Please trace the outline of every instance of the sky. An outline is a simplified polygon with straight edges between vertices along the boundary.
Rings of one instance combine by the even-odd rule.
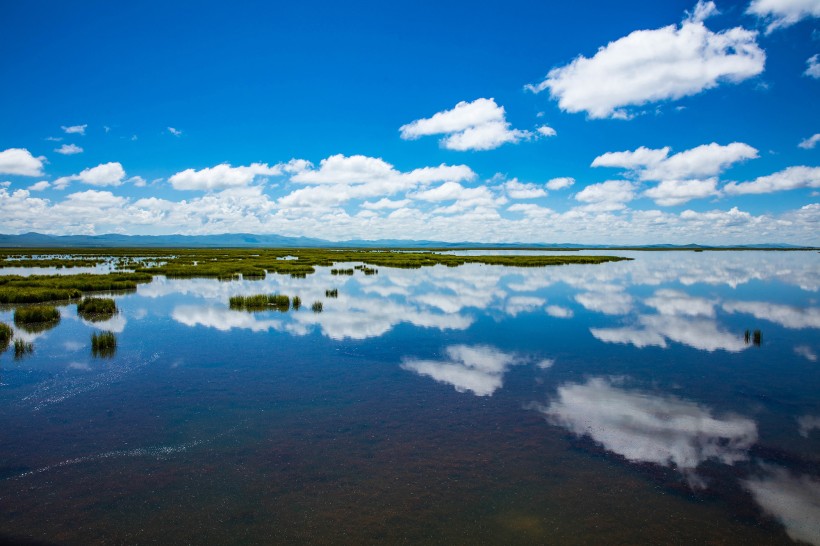
[[[729,244],[784,243],[820,246],[820,0],[496,2],[395,1],[391,2],[77,2],[0,0],[0,233],[97,234],[193,234],[250,233],[316,237],[334,241],[388,239],[487,242],[615,244]]]

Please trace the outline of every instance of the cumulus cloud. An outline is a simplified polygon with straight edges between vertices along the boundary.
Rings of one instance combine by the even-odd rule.
[[[536,130],[541,136],[549,137],[557,135],[557,133],[555,129],[551,127],[546,125],[541,125]]]
[[[65,155],[72,155],[82,153],[84,149],[74,144],[65,144],[54,150],[54,151],[60,154]]]
[[[546,183],[546,187],[550,190],[559,190],[567,188],[571,186],[575,183],[575,179],[570,177],[558,177],[550,180]]]
[[[278,165],[271,166],[263,163],[254,163],[248,166],[232,167],[227,163],[208,168],[204,168],[200,170],[188,169],[177,173],[170,177],[169,181],[173,188],[179,190],[204,190],[208,191],[247,186],[258,176],[273,176],[282,174],[282,167]]]
[[[87,127],[87,123],[82,125],[68,126],[61,126],[62,130],[67,134],[75,134],[84,135]]]
[[[654,200],[658,205],[665,206],[672,206],[679,205],[694,199],[718,195],[716,178],[702,180],[664,180],[658,185],[645,191],[644,195]]]
[[[699,482],[693,471],[706,460],[716,460],[729,465],[748,459],[748,451],[757,440],[757,428],[754,421],[738,416],[714,417],[709,408],[680,398],[624,389],[605,378],[589,378],[585,383],[568,383],[559,387],[556,398],[547,406],[534,405],[554,424],[564,427],[579,436],[587,436],[608,450],[618,454],[630,461],[673,467],[691,479],[691,484]]]
[[[820,55],[816,54],[807,59],[807,68],[803,74],[807,76],[816,79],[820,79]]]
[[[34,184],[33,184],[27,188],[30,191],[43,191],[48,188],[49,188],[51,184],[47,181],[40,181]]]
[[[542,82],[525,86],[536,94],[547,89],[563,111],[571,112],[586,112],[590,118],[628,118],[633,115],[626,107],[635,106],[694,95],[725,82],[736,83],[760,74],[764,70],[765,54],[756,42],[757,33],[738,27],[719,32],[711,32],[701,20],[715,11],[713,2],[699,2],[694,11],[680,26],[672,25],[653,30],[639,30],[604,46],[591,58],[579,56],[568,65],[552,69]]]
[[[542,188],[530,183],[521,183],[516,177],[511,180],[505,182],[503,186],[506,193],[511,199],[530,199],[547,196],[547,192]]]
[[[613,180],[589,185],[575,195],[576,200],[587,203],[592,206],[589,210],[616,210],[624,208],[626,203],[634,199],[635,195],[635,187],[632,182],[620,180]]]
[[[45,161],[45,156],[35,157],[26,149],[20,148],[11,148],[0,152],[0,174],[16,175],[21,176],[43,176],[43,164]]]
[[[752,315],[759,319],[770,321],[791,329],[802,329],[807,328],[820,329],[820,307],[800,307],[756,301],[737,302],[727,302],[723,304],[723,309],[730,313],[743,313]]]
[[[691,179],[718,175],[734,163],[758,157],[758,150],[744,143],[734,142],[727,145],[712,143],[703,145],[669,156],[670,148],[652,149],[641,147],[633,151],[609,152],[595,158],[591,165],[595,167],[622,167],[641,180],[653,180],[658,181]]]
[[[119,162],[111,162],[85,169],[78,174],[65,177],[61,177],[54,181],[53,187],[60,190],[64,189],[73,181],[78,181],[89,185],[98,186],[118,186],[122,184],[126,174],[122,166]]]
[[[497,390],[503,386],[503,377],[510,366],[519,362],[520,358],[515,355],[503,352],[490,346],[480,345],[469,346],[465,345],[454,345],[444,349],[448,359],[444,360],[425,360],[405,359],[402,364],[402,368],[420,375],[430,377],[438,382],[452,385],[459,392],[471,392],[477,396],[490,396]]]
[[[428,118],[416,120],[400,128],[401,138],[406,140],[417,139],[423,136],[442,134],[446,135],[441,141],[441,145],[445,148],[458,151],[495,149],[506,143],[514,143],[535,137],[536,133],[512,128],[506,117],[504,107],[496,104],[493,98],[481,98],[471,102],[461,101],[452,109],[439,112]],[[537,134],[544,136],[553,136],[556,132],[545,125],[537,129]]]
[[[817,133],[801,141],[797,146],[803,149],[813,149],[820,140],[820,133]]]
[[[471,190],[461,186],[458,182],[473,180],[477,175],[466,165],[451,166],[443,164],[436,167],[425,167],[406,172],[399,171],[382,159],[359,155],[347,156],[339,154],[322,160],[318,169],[309,163],[299,166],[290,178],[291,182],[309,187],[298,189],[281,198],[279,204],[285,207],[326,207],[337,206],[353,199],[364,199],[389,196],[399,192],[424,188],[434,183],[442,183],[446,184],[431,194],[424,194],[426,200],[443,200],[432,198],[438,195],[453,194],[457,198],[471,192],[475,195],[480,189]]]
[[[752,0],[746,12],[768,22],[766,33],[770,33],[778,29],[787,27],[792,25],[803,19],[811,17],[820,17],[820,3],[816,0]]]
[[[731,195],[768,193],[803,188],[820,188],[820,167],[794,166],[772,174],[759,177],[753,181],[739,183],[733,182],[726,184],[722,190],[726,193]]]

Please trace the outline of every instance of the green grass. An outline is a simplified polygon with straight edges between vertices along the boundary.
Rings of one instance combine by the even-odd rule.
[[[52,306],[33,306],[17,308],[14,313],[14,321],[15,325],[29,332],[41,332],[55,327],[60,321],[60,314],[57,308]]]
[[[79,316],[86,319],[94,322],[107,320],[111,318],[117,313],[117,309],[115,301],[111,298],[87,297],[77,304],[77,311]]]
[[[7,323],[0,322],[0,352],[5,351],[8,347],[11,340],[13,336],[13,330]]]
[[[96,357],[111,358],[116,353],[117,342],[115,334],[111,330],[98,333],[93,333],[91,339],[92,356]]]
[[[111,273],[98,275],[90,274],[68,275],[63,276],[55,275],[35,275],[27,277],[14,275],[10,276],[0,276],[0,303],[11,304],[74,300],[89,292],[114,292],[135,291],[138,284],[150,282],[153,278],[152,274],[142,273]]]
[[[31,342],[27,342],[21,339],[15,339],[14,344],[14,355],[15,359],[19,359],[23,357],[27,354],[33,353],[33,345]]]
[[[338,290],[339,289],[335,288],[333,289],[329,289],[325,290],[325,296],[329,298],[337,298],[338,296]]]
[[[323,310],[323,304],[322,302],[317,300],[312,304],[311,309],[314,313],[321,313]]]
[[[301,298],[295,295],[292,299],[292,306],[295,311],[297,311],[300,309],[302,302],[301,303]]]
[[[241,296],[232,296],[229,300],[229,307],[234,310],[253,311],[275,310],[285,312],[290,309],[290,296],[275,294],[270,295],[260,294],[261,295]]]

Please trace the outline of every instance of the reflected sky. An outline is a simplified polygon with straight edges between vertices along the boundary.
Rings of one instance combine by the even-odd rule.
[[[758,515],[749,533],[768,543],[773,535],[820,544],[817,525],[820,496],[820,371],[816,359],[820,348],[820,254],[805,252],[618,252],[634,261],[539,268],[511,268],[476,264],[408,270],[379,267],[379,275],[333,276],[326,267],[303,279],[273,274],[262,280],[169,279],[158,277],[129,294],[114,294],[120,312],[105,322],[89,322],[76,315],[76,304],[60,305],[61,324],[48,331],[14,334],[34,344],[34,353],[13,361],[11,349],[0,355],[1,426],[17,432],[18,445],[0,444],[0,501],[63,473],[93,474],[102,465],[127,465],[133,457],[103,457],[99,454],[131,454],[136,446],[192,446],[161,458],[171,474],[222,427],[249,426],[235,453],[215,452],[229,468],[245,464],[251,473],[272,463],[257,459],[269,426],[291,426],[287,438],[337,438],[333,453],[340,461],[338,480],[353,480],[349,468],[393,482],[398,467],[368,467],[381,461],[377,437],[353,438],[350,431],[376,414],[390,431],[411,431],[408,445],[426,445],[414,457],[431,457],[421,468],[436,468],[439,459],[466,451],[492,430],[506,432],[505,443],[481,449],[529,470],[519,490],[547,489],[546,475],[569,481],[570,468],[585,468],[603,491],[623,486],[596,462],[603,456],[625,476],[638,476],[641,503],[662,502],[666,485],[640,474],[646,466],[661,469],[679,480],[687,496],[707,491],[724,504],[711,516],[727,524],[738,521],[737,513]],[[248,312],[229,309],[230,296],[275,293],[301,297],[301,310]],[[117,334],[117,355],[104,361],[91,358],[90,334],[105,330]],[[52,432],[47,442],[24,423],[34,414],[56,423],[78,423],[63,437]],[[505,495],[487,470],[476,467],[470,484],[488,498]],[[328,480],[327,468],[311,467],[282,487],[298,492],[304,479]],[[556,505],[534,501],[524,509],[547,515]],[[459,423],[469,423],[483,434],[459,436]],[[760,347],[747,342],[745,331],[762,331]],[[0,320],[13,325],[13,308],[0,308]],[[584,438],[595,450],[570,445],[566,438]],[[291,461],[307,456],[314,444],[301,445]],[[16,487],[1,477],[46,469],[15,480]],[[470,473],[453,462],[452,477]],[[116,420],[126,415],[140,423],[135,427]],[[85,430],[95,430],[106,439],[83,437]],[[324,303],[321,314],[310,311],[314,300]],[[261,505],[267,498],[243,491]],[[399,449],[384,460],[397,460]],[[339,297],[325,296],[334,287]]]

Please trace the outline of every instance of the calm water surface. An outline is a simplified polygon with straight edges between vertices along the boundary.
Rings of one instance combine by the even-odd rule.
[[[15,332],[34,344],[34,354],[16,360],[11,348],[0,357],[0,539],[21,538],[56,544],[125,543],[266,543],[288,541],[319,543],[599,543],[820,544],[820,254],[807,252],[617,252],[635,261],[532,269],[474,265],[406,270],[379,267],[379,275],[332,276],[326,267],[301,280],[275,275],[258,281],[170,280],[159,277],[132,294],[115,296],[121,314],[101,324],[78,318],[75,305],[63,306],[60,325],[40,333]],[[247,313],[228,309],[229,296],[276,292],[301,296],[300,311]],[[119,346],[113,358],[93,358],[90,336],[101,329],[116,332]],[[760,330],[760,344],[745,340],[744,331]],[[309,310],[314,300],[324,301],[324,313]],[[12,309],[4,308],[0,320],[12,324]],[[338,298],[324,297],[330,288],[338,288]]]

